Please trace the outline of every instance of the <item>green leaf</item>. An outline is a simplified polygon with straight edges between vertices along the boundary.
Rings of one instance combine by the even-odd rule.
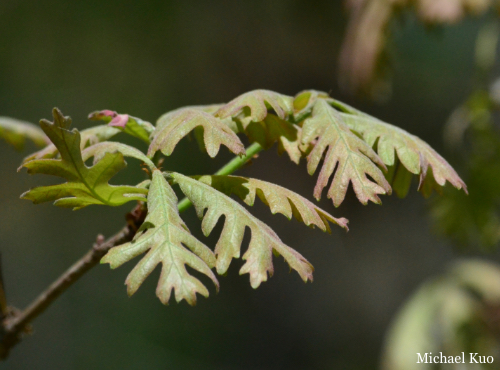
[[[150,143],[150,135],[154,132],[155,128],[152,124],[139,118],[131,116],[127,114],[118,114],[117,112],[109,110],[104,110],[100,111],[96,111],[89,114],[88,118],[91,120],[101,120],[107,122],[109,126],[116,127],[122,131],[130,135],[138,138],[148,144]]]
[[[22,150],[24,147],[26,139],[31,140],[36,145],[40,147],[45,147],[49,142],[46,136],[40,128],[31,123],[7,117],[0,117],[0,137],[13,146],[18,150]]]
[[[176,195],[159,170],[153,171],[153,177],[148,196],[148,214],[138,233],[132,242],[112,248],[101,261],[101,263],[109,263],[111,268],[115,268],[132,259],[146,252],[148,252],[129,274],[126,281],[128,295],[133,295],[158,264],[162,263],[162,270],[156,291],[157,295],[163,304],[168,304],[173,288],[176,301],[179,302],[184,299],[191,305],[196,304],[196,292],[206,297],[210,294],[206,287],[197,279],[188,273],[186,265],[208,276],[218,288],[219,284],[211,269],[215,264],[215,256],[211,250],[191,235],[178,213]]]
[[[398,160],[397,160],[395,165],[388,167],[388,174],[385,175],[391,185],[393,190],[400,199],[406,197],[410,189],[411,184],[412,180],[412,173],[408,171],[404,165]]]
[[[310,114],[314,105],[318,99],[330,99],[327,93],[319,91],[313,90],[306,90],[301,92],[296,95],[293,102],[294,112],[294,119],[297,123],[301,121]]]
[[[285,152],[286,152],[294,163],[298,164],[303,155],[299,147],[300,141],[301,128],[300,127],[282,119],[273,114],[268,114],[264,120],[258,122],[252,121],[245,125],[244,130],[246,134],[251,142],[257,142],[265,149],[269,149],[274,143],[278,142],[278,152],[280,155]]]
[[[119,133],[121,131],[116,128],[104,125],[101,125],[86,129],[79,132],[81,139],[80,146],[82,150],[88,146],[107,140]],[[54,144],[50,144],[43,149],[32,154],[27,157],[23,160],[23,164],[36,159],[42,159],[55,158],[58,154],[58,149]]]
[[[256,122],[263,121],[266,117],[268,113],[268,109],[273,109],[277,116],[284,119],[293,112],[293,98],[291,97],[267,90],[254,90],[241,95],[220,108],[215,112],[215,116],[223,118],[235,117],[240,114],[244,115],[240,119],[247,122],[254,121]]]
[[[332,199],[335,206],[339,206],[344,199],[350,182],[360,202],[365,204],[369,201],[380,203],[379,194],[391,194],[391,187],[377,165],[385,169],[385,165],[370,146],[350,131],[344,122],[341,115],[323,99],[318,99],[314,104],[311,117],[305,120],[302,127],[302,143],[315,145],[307,158],[309,174],[314,174],[324,155],[324,161],[314,192],[315,198],[320,199],[322,191],[332,175],[334,176],[327,197]]]
[[[273,214],[280,213],[284,215],[290,220],[293,216],[299,221],[310,227],[318,226],[322,231],[331,232],[329,222],[338,225],[347,230],[348,219],[342,218],[336,218],[293,191],[271,183],[256,179],[236,176],[196,176],[194,178],[222,192],[227,195],[235,194],[249,206],[254,206],[256,195],[261,201],[268,206]]]
[[[452,167],[433,149],[421,139],[401,129],[359,111],[343,103],[335,101],[333,103],[347,113],[339,113],[349,128],[362,136],[365,142],[371,147],[375,147],[379,156],[386,165],[392,166],[396,163],[395,154],[407,170],[413,174],[420,175],[420,181],[419,190],[428,196],[433,189],[439,190],[439,186],[444,186],[448,180],[456,189],[463,189],[467,194],[467,187]],[[407,177],[407,185],[411,181],[411,177]]]
[[[98,143],[87,148],[82,152],[82,156],[84,163],[88,158],[94,157],[94,165],[103,158],[106,153],[112,153],[119,152],[124,155],[122,156],[135,158],[143,162],[153,171],[156,167],[154,163],[143,153],[137,149],[128,145],[122,143],[116,142],[101,142],[103,143]]]
[[[211,157],[215,157],[218,153],[221,144],[225,145],[229,150],[238,155],[244,155],[245,151],[244,146],[236,135],[224,121],[198,108],[186,108],[173,112],[167,113],[158,120],[157,127],[148,151],[148,156],[151,157],[159,150],[167,156],[171,155],[179,141],[197,127],[201,127],[204,131],[204,144],[207,152]]]
[[[245,133],[251,142],[257,142],[267,150],[277,141],[279,154],[287,152],[291,160],[298,164],[303,154],[299,147],[300,143],[300,127],[294,124],[285,120],[293,113],[293,98],[270,91],[266,90],[255,90],[242,95],[238,97],[229,103],[219,108],[215,113],[216,116],[228,119],[224,121],[236,133]],[[276,114],[268,113],[271,108]],[[234,120],[229,120],[230,116]]]
[[[246,227],[250,228],[251,236],[249,247],[243,256],[246,262],[240,270],[240,274],[249,273],[252,288],[257,288],[263,281],[267,281],[268,275],[272,276],[274,270],[272,260],[273,251],[283,256],[290,266],[297,271],[304,281],[312,280],[313,267],[302,255],[284,244],[271,228],[250,214],[247,210],[234,200],[213,188],[201,182],[177,173],[168,174],[180,187],[182,191],[195,206],[198,216],[203,219],[202,230],[208,237],[222,215],[226,216],[223,229],[215,250],[217,257],[216,269],[219,274],[224,274],[227,270],[232,259],[240,257],[240,249]]]
[[[106,153],[99,162],[89,168],[84,163],[81,152],[81,139],[80,134],[75,128],[72,132],[68,130],[72,119],[63,116],[57,108],[53,109],[54,123],[44,120],[40,122],[42,129],[58,149],[62,159],[45,159],[33,160],[23,164],[28,170],[29,174],[41,173],[65,178],[69,182],[57,185],[38,187],[30,190],[22,194],[21,198],[32,200],[35,204],[48,201],[55,201],[54,205],[79,209],[92,204],[101,204],[115,206],[121,205],[132,200],[145,200],[144,195],[148,190],[131,186],[112,186],[107,183],[118,171],[124,168],[126,164],[121,153]]]

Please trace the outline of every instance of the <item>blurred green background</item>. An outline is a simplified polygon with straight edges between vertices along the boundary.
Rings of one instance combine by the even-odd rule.
[[[338,91],[336,65],[347,20],[341,1],[116,1],[27,1],[4,0],[0,2],[0,114],[32,122],[49,117],[54,105],[73,118],[74,127],[85,128],[93,124],[85,118],[90,111],[109,108],[154,122],[160,115],[179,106],[225,102],[248,90],[263,88],[291,95],[308,88],[321,90],[420,136],[450,159],[443,150],[442,130],[448,114],[472,92],[474,41],[484,18],[471,19],[431,34],[417,22],[409,20],[394,34],[393,97],[384,105],[372,105],[344,96]],[[128,298],[123,284],[131,263],[113,272],[107,266],[98,266],[70,289],[34,323],[34,335],[23,340],[0,367],[7,369],[375,369],[378,365],[385,332],[399,307],[424,280],[443,271],[450,262],[465,255],[432,232],[427,202],[414,190],[408,198],[383,197],[384,206],[361,206],[352,195],[338,210],[325,198],[319,203],[327,212],[350,219],[350,233],[335,228],[332,236],[274,215],[259,204],[251,211],[270,224],[286,243],[303,253],[316,268],[314,284],[305,284],[278,259],[275,276],[254,292],[245,276],[237,275],[241,261],[234,261],[227,277],[220,277],[221,290],[191,308],[184,303],[164,307],[153,294],[159,270],[152,275],[134,297]],[[10,304],[22,308],[90,247],[98,233],[109,236],[121,227],[130,205],[115,209],[94,206],[77,212],[18,200],[21,193],[48,180],[15,172],[23,156],[0,144],[0,246],[3,262],[3,273]],[[272,149],[239,173],[285,185],[310,199],[316,178],[307,176],[304,162],[298,167]],[[195,175],[213,172],[231,157],[226,150],[213,161],[199,153],[195,142],[185,141],[163,167]],[[193,232],[202,239],[193,209],[184,218]],[[144,176],[132,165],[121,180],[131,182]],[[498,254],[483,257],[498,262]]]

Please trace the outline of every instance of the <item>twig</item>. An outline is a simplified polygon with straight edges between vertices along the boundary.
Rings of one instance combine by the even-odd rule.
[[[144,218],[143,213],[136,208],[127,218],[129,224],[116,234],[105,241],[103,236],[99,235],[96,242],[88,252],[67,270],[44,291],[25,309],[19,313],[12,310],[11,314],[4,319],[3,324],[3,336],[0,343],[0,359],[4,359],[8,356],[10,349],[22,339],[24,333],[29,332],[29,323],[45,311],[46,308],[81,277],[94,266],[99,263],[100,259],[113,247],[124,243],[131,240]]]
[[[99,262],[102,257],[106,254],[109,249],[115,246],[126,242],[131,239],[128,225],[114,236],[109,239],[105,242],[97,243],[81,258],[66,271],[43,292],[24,310],[20,314],[5,322],[4,326],[7,332],[19,332],[27,324],[43,312],[50,304],[54,300],[70,286],[74,283],[90,269]]]

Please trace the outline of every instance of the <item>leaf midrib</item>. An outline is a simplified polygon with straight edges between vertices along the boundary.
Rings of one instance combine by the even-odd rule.
[[[78,167],[72,152],[69,147],[66,138],[67,133],[71,134],[71,131],[65,130],[67,129],[60,128],[62,132],[62,137],[64,145],[68,153],[74,167],[79,177],[81,182],[87,187],[94,197],[100,201],[104,204],[112,205],[110,204],[112,203],[108,202],[97,194],[94,189],[90,187],[85,178],[80,171],[79,167]],[[90,171],[85,165],[82,158],[81,158],[84,168],[88,171]],[[78,132],[74,134],[80,136],[80,143],[81,141],[81,137]],[[81,150],[79,146],[78,150]]]
[[[163,184],[159,183],[159,190],[161,198],[161,211],[163,214],[165,222],[162,226],[165,231],[167,243],[167,247],[169,252],[172,263],[167,275],[170,276],[171,270],[174,265],[181,280],[183,289],[185,292],[187,287],[184,281],[183,275],[177,265],[176,260],[174,257],[173,248],[173,244],[170,238],[171,233],[170,232],[168,224],[169,224],[170,220],[168,216],[168,206],[166,201],[164,201],[168,198],[168,194],[165,191]]]
[[[350,162],[350,166],[355,169],[355,172],[357,176],[358,180],[364,190],[367,187],[361,177],[358,168],[354,165],[351,152],[352,153],[360,155],[352,150],[350,145],[349,145],[344,137],[342,130],[338,126],[337,120],[335,118],[331,113],[330,109],[334,109],[329,106],[326,102],[325,105],[327,108],[327,114],[331,120],[333,126],[338,133],[338,135],[343,142],[347,149],[348,149],[349,153],[346,163],[342,167],[341,174],[343,175],[348,162]],[[375,164],[371,160],[370,161],[374,166]],[[367,158],[369,157],[362,155]],[[335,143],[335,147],[336,145],[338,143]]]

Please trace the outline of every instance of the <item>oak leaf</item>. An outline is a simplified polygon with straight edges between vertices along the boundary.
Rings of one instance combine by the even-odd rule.
[[[105,141],[100,143],[95,144],[87,148],[82,151],[82,156],[84,163],[88,158],[94,157],[94,165],[98,162],[104,157],[106,153],[113,153],[117,152],[121,153],[124,157],[131,157],[139,160],[145,163],[149,168],[152,172],[156,168],[155,164],[142,152],[139,150],[126,144],[118,142],[109,142]]]
[[[215,249],[217,257],[216,267],[219,274],[224,274],[227,270],[232,259],[240,257],[240,251],[245,229],[249,228],[251,232],[251,238],[249,246],[242,259],[247,260],[240,270],[240,274],[249,273],[252,288],[257,288],[263,281],[267,281],[268,275],[272,276],[274,269],[272,261],[273,252],[283,256],[292,269],[296,270],[304,281],[312,280],[313,267],[301,254],[284,244],[271,228],[248,212],[244,207],[223,193],[202,182],[178,173],[171,173],[167,175],[175,181],[180,187],[182,191],[194,205],[198,216],[203,219],[202,224],[203,233],[208,236],[216,225],[220,217],[225,216],[224,226]]]
[[[185,108],[168,113],[158,119],[157,128],[153,135],[152,141],[148,150],[148,156],[151,157],[159,150],[167,156],[171,155],[176,146],[180,140],[196,128],[203,128],[204,145],[209,156],[214,157],[219,153],[220,145],[224,145],[235,154],[242,155],[245,153],[245,148],[238,137],[224,120],[214,116],[210,113],[198,108]],[[230,121],[230,118],[225,121]]]
[[[268,149],[277,142],[278,144],[278,152],[280,155],[285,152],[287,153],[290,158],[294,163],[298,164],[303,155],[302,151],[300,149],[300,144],[301,128],[293,123],[284,120],[273,114],[269,113],[264,120],[258,122],[254,121],[249,122],[243,125],[244,132],[245,132],[251,142],[258,142],[264,149]]]
[[[113,248],[102,258],[101,263],[109,263],[113,269],[142,254],[147,252],[130,273],[126,279],[127,291],[129,295],[133,295],[158,264],[162,263],[162,269],[157,288],[156,293],[163,304],[168,304],[173,289],[176,301],[179,302],[184,299],[191,305],[196,304],[196,294],[198,293],[206,297],[209,293],[206,287],[186,270],[186,265],[208,276],[218,288],[219,284],[211,269],[215,264],[215,257],[212,251],[190,233],[179,215],[177,207],[177,198],[173,190],[164,178],[160,171],[154,170],[147,201],[148,211],[146,219],[136,235],[133,241]]]
[[[120,133],[119,129],[105,125],[99,125],[90,128],[79,131],[80,137],[80,146],[81,150],[89,146],[100,142],[105,141]],[[55,158],[58,154],[58,149],[52,142],[44,148],[30,155],[23,159],[23,164],[36,159],[42,159]]]
[[[68,182],[56,185],[36,187],[22,194],[20,198],[32,200],[35,204],[43,202],[52,201],[58,206],[79,209],[92,204],[100,204],[117,206],[133,200],[145,200],[144,195],[148,190],[130,186],[112,186],[107,183],[118,171],[124,168],[126,164],[121,153],[106,153],[93,167],[87,167],[83,160],[80,147],[81,141],[80,133],[76,129],[68,131],[72,120],[68,117],[64,117],[58,109],[53,109],[54,123],[42,119],[40,125],[45,133],[55,145],[62,159],[39,159],[26,162],[21,166],[27,168],[29,174],[47,174],[65,178]]]
[[[422,140],[400,128],[389,124],[338,101],[332,100],[333,104],[343,111],[340,115],[349,128],[363,137],[364,141],[371,147],[375,147],[379,156],[387,166],[397,166],[396,154],[398,159],[404,167],[398,170],[402,172],[400,183],[394,189],[399,189],[402,197],[410,185],[412,176],[406,172],[420,176],[419,190],[428,196],[433,189],[438,190],[448,182],[458,189],[462,189],[467,192],[466,185],[447,161],[426,143]]]
[[[314,191],[314,196],[319,200],[323,189],[333,174],[333,180],[328,191],[328,198],[331,198],[335,206],[339,206],[344,199],[350,183],[352,184],[357,197],[361,203],[365,204],[369,201],[380,203],[379,194],[391,194],[391,188],[378,166],[387,169],[382,161],[368,144],[351,132],[340,114],[323,99],[318,99],[314,104],[310,117],[305,120],[302,127],[302,144],[312,144],[313,148],[307,158],[307,166],[309,174],[314,174],[324,155],[324,161]]]
[[[243,94],[218,109],[214,114],[222,119],[231,117],[235,117],[240,114],[243,114],[242,120],[249,122],[252,121],[258,122],[264,120],[268,113],[268,109],[272,109],[279,118],[284,119],[293,112],[293,98],[291,97],[267,90],[255,90]]]
[[[211,186],[227,195],[235,194],[249,206],[253,206],[257,197],[268,206],[273,214],[280,213],[287,217],[290,220],[293,216],[299,221],[310,227],[317,227],[324,231],[331,232],[329,223],[336,224],[347,230],[348,219],[342,218],[336,218],[331,215],[300,195],[290,190],[275,184],[256,179],[237,176],[206,175],[194,177],[199,181]]]

